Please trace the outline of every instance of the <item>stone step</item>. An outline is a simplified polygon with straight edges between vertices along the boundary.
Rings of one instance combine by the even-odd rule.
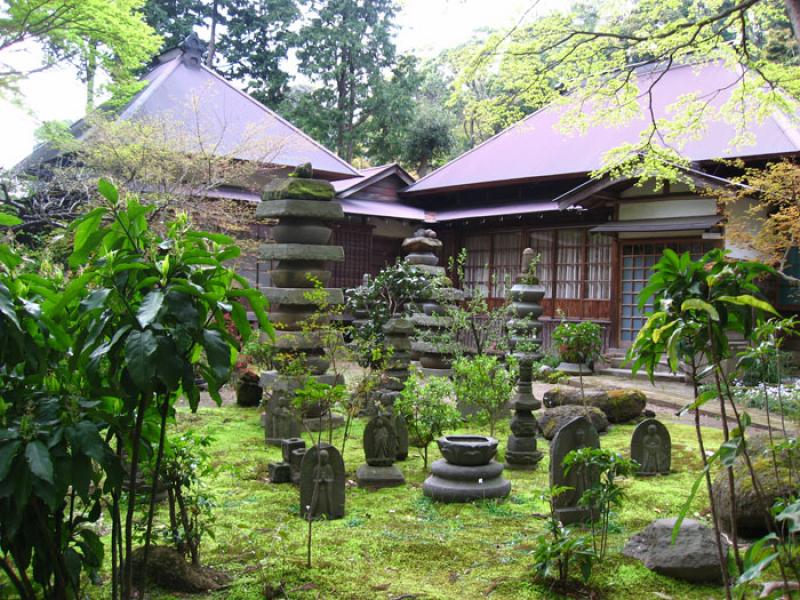
[[[640,381],[650,381],[649,376],[642,369],[633,375],[630,368],[619,368],[610,367],[595,370],[598,375],[603,375],[627,378]],[[670,382],[676,382],[685,383],[686,380],[684,375],[680,373],[674,373],[664,370],[657,370],[653,377],[655,381]]]

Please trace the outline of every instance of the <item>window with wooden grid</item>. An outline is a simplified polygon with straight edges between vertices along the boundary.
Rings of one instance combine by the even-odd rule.
[[[540,259],[536,273],[540,282],[545,288],[545,298],[551,298],[553,290],[553,255],[554,231],[535,231],[530,233],[529,240],[529,246]]]
[[[520,272],[522,252],[522,232],[507,232],[493,235],[492,278],[493,290],[491,296],[497,298],[505,298],[507,289],[512,284],[514,279]]]
[[[369,273],[372,248],[372,229],[358,229],[342,225],[334,230],[332,245],[339,245],[343,247],[346,259],[344,262],[340,262],[332,264],[332,287],[352,288],[361,285],[364,273]]]
[[[557,237],[556,298],[561,299],[578,299],[582,298],[583,282],[584,230],[560,230]]]
[[[645,314],[652,310],[652,304],[648,303],[641,312],[638,307],[639,293],[646,285],[652,273],[652,267],[661,259],[664,249],[670,248],[679,254],[689,251],[694,261],[714,247],[714,242],[700,239],[687,240],[649,241],[626,242],[622,244],[621,275],[620,341],[624,345],[630,345],[635,339],[639,331],[646,321]]]
[[[586,298],[596,300],[609,300],[611,295],[612,261],[612,236],[605,234],[589,234],[588,239],[586,281]]]
[[[487,235],[467,235],[464,239],[464,247],[467,252],[466,262],[464,268],[464,274],[463,289],[470,291],[477,290],[488,296],[490,276],[490,270],[491,236]]]

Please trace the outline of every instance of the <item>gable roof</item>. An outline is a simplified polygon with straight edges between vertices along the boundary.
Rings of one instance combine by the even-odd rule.
[[[347,197],[375,183],[393,175],[395,175],[401,179],[406,186],[410,185],[414,183],[414,178],[397,163],[392,163],[384,165],[360,169],[360,176],[332,182],[338,197],[343,198]]]
[[[567,176],[584,176],[602,167],[604,154],[626,143],[635,143],[648,123],[646,93],[638,97],[640,116],[621,125],[595,124],[584,132],[566,133],[559,131],[558,125],[568,108],[560,105],[544,107],[421,179],[403,191],[410,194],[441,191]],[[693,162],[725,158],[766,157],[800,152],[800,130],[782,114],[773,113],[760,122],[747,122],[747,134],[755,140],[753,144],[736,148],[731,146],[736,137],[736,127],[716,116],[705,121],[705,129],[698,139],[687,140],[681,152]],[[670,119],[670,106],[682,96],[695,93],[716,109],[728,101],[741,75],[729,67],[717,62],[698,65],[674,66],[666,71],[652,71],[635,75],[641,91],[652,86],[653,108],[657,119]]]
[[[268,108],[248,95],[196,60],[189,60],[192,56],[191,50],[178,48],[167,51],[157,58],[158,64],[142,78],[149,84],[122,109],[119,119],[160,118],[168,120],[172,132],[182,140],[188,152],[201,143],[211,145],[217,153],[239,159],[273,165],[293,167],[310,161],[315,170],[335,178],[360,176],[359,172],[345,161]],[[56,153],[40,146],[20,166],[53,158]],[[81,120],[72,126],[73,132],[82,135],[86,131],[85,121]]]

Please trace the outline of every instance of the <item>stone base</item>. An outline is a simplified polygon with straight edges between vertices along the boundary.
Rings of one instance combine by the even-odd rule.
[[[271,483],[279,484],[292,482],[290,464],[283,462],[278,463],[269,463],[268,466],[269,475]]]
[[[359,487],[363,488],[378,489],[390,487],[396,487],[405,484],[404,476],[397,466],[393,465],[389,466],[372,466],[367,464],[363,464],[357,469],[356,477]]]
[[[503,465],[493,460],[487,465],[472,467],[453,465],[442,458],[433,463],[431,467],[432,475],[427,478],[423,485],[423,494],[435,500],[443,502],[468,502],[482,499],[507,497],[510,493],[511,483],[502,477]]]
[[[588,365],[580,363],[573,363],[563,362],[558,365],[557,370],[569,375],[592,375],[593,371],[589,367]]]
[[[514,470],[534,470],[544,455],[539,451],[514,453],[507,450],[505,454],[506,463],[505,464],[506,468]]]
[[[588,508],[582,507],[566,507],[564,508],[556,508],[554,512],[557,519],[565,526],[571,524],[588,522],[596,519],[598,515],[596,510],[594,511]]]
[[[440,377],[451,377],[453,373],[453,370],[449,368],[447,369],[438,369],[423,367],[418,368],[424,377],[431,377],[435,376]]]
[[[336,413],[331,413],[321,418],[317,417],[304,419],[303,424],[304,430],[313,432],[326,431],[332,426],[333,429],[343,426],[345,422],[345,418],[343,416]]]

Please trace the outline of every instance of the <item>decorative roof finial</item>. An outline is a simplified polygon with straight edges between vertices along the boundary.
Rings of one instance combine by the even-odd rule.
[[[179,47],[183,52],[183,60],[186,65],[192,67],[200,67],[202,64],[202,56],[206,49],[206,45],[199,37],[196,32],[191,32],[181,43]]]

